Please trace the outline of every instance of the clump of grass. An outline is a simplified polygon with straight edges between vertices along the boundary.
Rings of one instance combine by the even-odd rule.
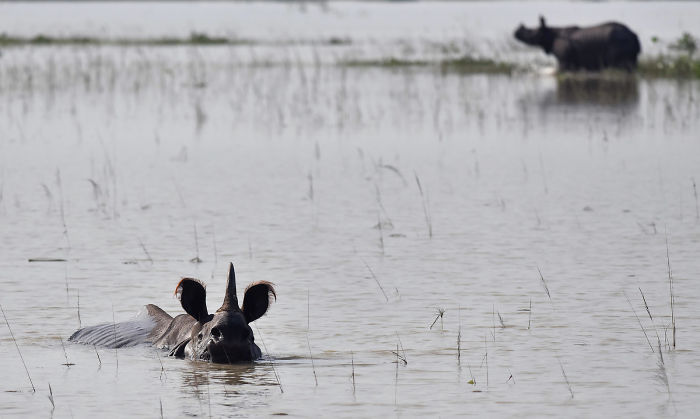
[[[688,32],[684,32],[679,38],[670,45],[670,48],[686,55],[692,57],[697,50],[697,42],[695,38]]]
[[[339,63],[341,66],[352,67],[374,67],[390,69],[393,68],[426,67],[431,65],[430,61],[423,60],[403,59],[391,57],[393,58],[357,60],[350,60]]]
[[[674,57],[667,55],[660,55],[655,57],[642,59],[638,65],[638,73],[643,76],[648,77],[681,78],[700,78],[700,60],[684,55]]]
[[[7,47],[36,46],[95,46],[99,45],[122,46],[126,47],[131,46],[159,46],[214,45],[236,45],[254,43],[250,41],[225,37],[212,36],[201,32],[192,32],[188,37],[182,38],[172,37],[150,38],[118,38],[114,39],[85,36],[52,36],[41,34],[31,37],[26,37],[9,35],[5,33],[0,34],[0,46]]]
[[[201,32],[191,32],[189,39],[189,43],[192,44],[203,45],[222,44],[226,44],[230,42],[230,39],[223,37],[213,37]]]
[[[645,76],[658,77],[683,78],[700,78],[700,60],[694,56],[697,49],[697,40],[689,33],[685,32],[676,40],[669,45],[670,53],[661,54],[655,57],[646,58],[640,61],[638,67],[639,73]]]
[[[472,372],[471,368],[469,364],[467,364],[469,372],[470,372],[470,376],[471,378],[469,382],[468,380],[468,384],[470,384],[474,386],[476,386],[476,382],[477,383]]]
[[[129,47],[130,46],[178,46],[199,45],[203,46],[212,45],[258,45],[262,44],[285,45],[319,45],[344,46],[353,44],[351,39],[333,37],[321,40],[312,40],[296,39],[264,41],[221,36],[213,36],[203,32],[193,31],[186,37],[173,37],[169,36],[146,38],[130,37],[116,38],[103,38],[91,36],[72,35],[68,36],[55,36],[40,34],[30,37],[12,35],[5,33],[0,34],[0,46],[5,47],[40,46],[85,46],[104,45]]]
[[[468,74],[475,73],[498,74],[511,74],[517,69],[515,64],[497,61],[490,59],[477,58],[468,56],[464,56],[459,58],[440,61],[440,67],[443,72],[452,72]]]
[[[445,309],[441,307],[437,307],[436,310],[436,316],[434,320],[429,327],[429,330],[431,330],[438,320],[438,318],[441,322],[441,330],[444,330],[443,325],[443,317],[446,310]]]
[[[330,37],[325,43],[328,45],[351,45],[353,40],[346,38]]]
[[[56,38],[49,37],[41,34],[31,38],[9,35],[3,32],[0,36],[0,46],[7,47],[13,46],[34,45],[46,45],[55,43]],[[72,38],[59,38],[66,43],[73,43],[79,39]],[[87,38],[81,38],[82,43],[88,43],[89,39]]]

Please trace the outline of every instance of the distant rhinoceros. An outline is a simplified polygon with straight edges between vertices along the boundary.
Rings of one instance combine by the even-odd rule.
[[[223,304],[214,314],[209,314],[206,305],[206,293],[204,285],[196,279],[184,278],[178,283],[175,292],[187,314],[180,314],[174,318],[157,306],[150,304],[146,306],[144,319],[134,321],[93,326],[77,330],[69,340],[87,344],[114,347],[132,346],[142,343],[149,343],[161,348],[170,350],[170,356],[222,363],[230,363],[255,360],[261,357],[261,350],[254,342],[253,332],[249,324],[264,315],[268,308],[272,298],[277,298],[272,283],[261,281],[250,284],[245,291],[243,304],[240,308],[237,299],[234,266],[230,263],[226,291]]]
[[[607,68],[617,68],[631,71],[635,69],[637,64],[637,57],[641,50],[637,35],[626,26],[616,22],[611,22],[589,27],[570,26],[566,27],[548,27],[544,18],[540,16],[540,24],[538,28],[530,29],[521,24],[514,33],[515,38],[529,45],[542,47],[547,54],[553,54],[557,59],[560,71],[571,71],[582,70],[597,71]]]

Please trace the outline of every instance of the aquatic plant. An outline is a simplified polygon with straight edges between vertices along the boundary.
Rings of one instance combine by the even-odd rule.
[[[505,62],[468,56],[467,55],[458,58],[454,58],[438,60],[412,59],[406,58],[391,58],[360,60],[349,60],[340,62],[339,65],[350,67],[373,67],[391,69],[396,69],[421,67],[441,70],[444,72],[451,72],[465,74],[483,73],[498,74],[509,74],[514,72],[518,67],[512,63]]]
[[[654,57],[648,57],[639,61],[639,73],[648,77],[696,78],[700,78],[700,60],[693,56],[697,50],[697,41],[690,33],[685,32],[677,39],[668,45],[669,51],[658,55]],[[654,37],[653,42],[659,42],[658,38]]]

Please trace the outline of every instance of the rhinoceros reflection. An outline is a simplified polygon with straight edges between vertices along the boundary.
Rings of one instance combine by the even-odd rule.
[[[206,303],[206,291],[204,285],[196,279],[184,278],[177,284],[176,293],[186,313],[173,317],[157,306],[150,304],[146,306],[144,319],[116,324],[105,324],[83,328],[71,335],[70,340],[87,344],[114,347],[132,346],[143,343],[150,343],[160,348],[169,349],[171,356],[222,363],[231,363],[258,359],[261,355],[260,349],[254,342],[254,336],[249,324],[265,314],[272,299],[277,298],[272,283],[261,281],[250,284],[245,290],[243,304],[240,308],[237,299],[234,266],[230,264],[226,290],[223,305],[213,314],[209,314]]]
[[[561,76],[557,78],[556,95],[557,102],[567,104],[585,104],[615,106],[633,105],[639,101],[639,88],[637,79],[634,75],[620,74],[604,74],[586,74]]]

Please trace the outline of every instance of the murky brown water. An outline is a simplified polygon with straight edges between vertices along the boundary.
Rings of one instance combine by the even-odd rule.
[[[420,70],[352,69],[301,60],[272,65],[251,64],[249,53],[236,48],[69,48],[4,49],[0,64],[0,299],[37,391],[31,385],[6,325],[0,326],[0,416],[88,417],[93,415],[159,417],[202,416],[460,416],[692,416],[700,396],[699,322],[700,220],[692,182],[700,182],[700,83],[668,80],[564,80],[538,75],[463,75]],[[236,263],[239,283],[268,279],[277,285],[279,299],[253,329],[267,359],[250,365],[223,366],[172,359],[149,347],[112,350],[64,342],[69,368],[61,342],[81,325],[133,319],[144,304],[154,303],[175,314],[182,312],[172,292],[180,276],[194,276],[207,281],[210,307],[222,301],[228,261]],[[671,350],[667,244],[674,281],[677,347]],[[664,363],[650,348],[625,296],[630,300],[656,352],[660,341]],[[27,262],[48,256],[68,262]],[[294,47],[281,46],[281,55],[294,56]],[[645,309],[638,288],[644,292],[653,321]],[[396,348],[407,363],[397,362]],[[48,398],[51,384],[55,409]]]

